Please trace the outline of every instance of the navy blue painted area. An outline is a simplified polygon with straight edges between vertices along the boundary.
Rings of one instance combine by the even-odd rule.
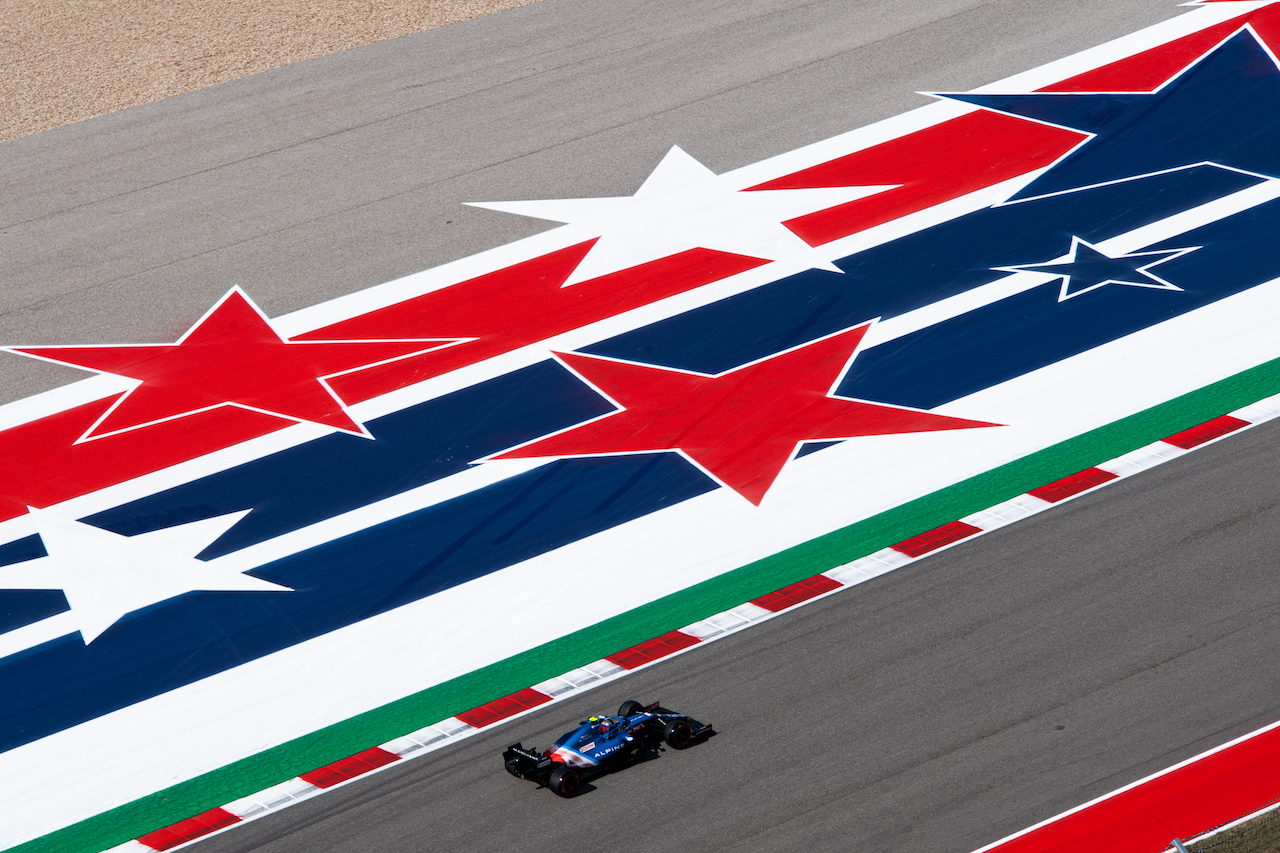
[[[456,473],[475,460],[610,411],[614,407],[555,362],[549,360],[366,423],[375,441],[348,434],[334,434],[82,520],[126,536],[252,508],[252,512],[199,556],[210,559]]]
[[[0,633],[18,628],[64,612],[69,609],[65,596],[60,590],[2,590],[0,594]]]
[[[70,609],[61,590],[0,590],[0,633],[18,628]],[[0,546],[0,567],[36,559],[47,555],[39,536],[33,535]]]
[[[670,367],[715,374],[874,318],[895,316],[1008,275],[991,268],[1040,263],[1067,253],[1073,234],[1094,244],[1258,183],[1259,179],[1212,167],[1204,167],[1013,205],[984,209],[838,261],[846,275],[816,271],[803,273],[588,347],[585,352]]]
[[[35,534],[0,545],[0,566],[5,566],[47,556],[47,552],[39,536]]]
[[[829,447],[842,443],[842,441],[836,440],[831,441],[809,442],[803,443],[795,454],[795,458],[800,458]]]
[[[713,482],[677,454],[659,454],[559,461],[448,503],[432,507],[260,568],[252,573],[294,588],[295,592],[265,593],[196,592],[129,615],[86,648],[77,634],[0,661],[0,752],[16,746],[483,575],[716,488]]]
[[[1148,247],[1152,251],[1171,249],[1181,246],[1199,246],[1203,248],[1161,265],[1157,269],[1161,276],[1180,286],[1185,282],[1203,282],[1202,287],[1214,280],[1220,281],[1220,287],[1236,292],[1280,276],[1280,200],[1249,209],[1174,238]]]
[[[1280,69],[1251,32],[1243,30],[1222,44],[1200,62],[1154,94],[1112,93],[1092,94],[1040,93],[1007,95],[989,94],[953,94],[946,97],[1004,112],[1096,134],[1017,195],[1020,199],[1206,162],[1280,178],[1280,147],[1274,143],[1280,128]]]
[[[1119,338],[1143,328],[1206,305],[1280,276],[1280,202],[1271,202],[1150,248],[1156,250],[1201,245],[1200,249],[1160,265],[1160,276],[1185,290],[1180,292],[1111,284],[1059,303],[1057,281],[860,353],[837,392],[845,396],[929,409]]]

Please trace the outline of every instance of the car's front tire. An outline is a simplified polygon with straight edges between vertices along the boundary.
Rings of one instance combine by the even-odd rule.
[[[571,797],[580,789],[581,779],[577,771],[565,765],[560,765],[552,770],[548,780],[548,786],[553,792],[562,797]]]
[[[680,720],[669,722],[664,731],[664,740],[667,745],[675,749],[685,749],[692,741],[692,729],[688,723]]]

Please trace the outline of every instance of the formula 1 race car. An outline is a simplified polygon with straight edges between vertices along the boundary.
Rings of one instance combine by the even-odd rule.
[[[562,797],[568,797],[577,792],[584,778],[601,775],[656,751],[662,743],[674,749],[681,749],[714,734],[712,726],[662,707],[657,703],[646,706],[630,699],[621,705],[617,716],[592,717],[558,739],[545,754],[526,748],[519,742],[503,752],[504,767],[511,774],[549,788]]]

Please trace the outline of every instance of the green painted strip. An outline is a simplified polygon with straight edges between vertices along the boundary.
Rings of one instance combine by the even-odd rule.
[[[1277,359],[934,493],[521,654],[117,808],[11,849],[17,853],[95,853],[226,803],[578,667],[645,640],[738,605],[786,585],[859,558],[917,534],[962,517],[1280,392],[1280,363]]]

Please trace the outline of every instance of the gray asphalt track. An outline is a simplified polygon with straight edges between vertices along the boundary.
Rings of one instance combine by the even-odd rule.
[[[409,763],[201,844],[201,851],[382,850],[921,850],[966,852],[1280,716],[1280,697],[1269,677],[1276,643],[1277,426],[1260,428],[1076,502],[422,760]],[[0,344],[174,341],[232,284],[242,284],[272,317],[539,231],[535,222],[461,206],[460,201],[630,194],[673,143],[720,172],[928,103],[916,90],[965,90],[1179,14],[1175,0],[913,0],[909,3],[781,0],[549,0],[500,15],[336,55],[0,145]],[[567,803],[505,776],[495,755],[511,739],[544,745],[569,723],[631,697],[660,700],[717,723],[721,737],[608,778]],[[16,399],[84,375],[15,357],[0,357],[0,400]]]

